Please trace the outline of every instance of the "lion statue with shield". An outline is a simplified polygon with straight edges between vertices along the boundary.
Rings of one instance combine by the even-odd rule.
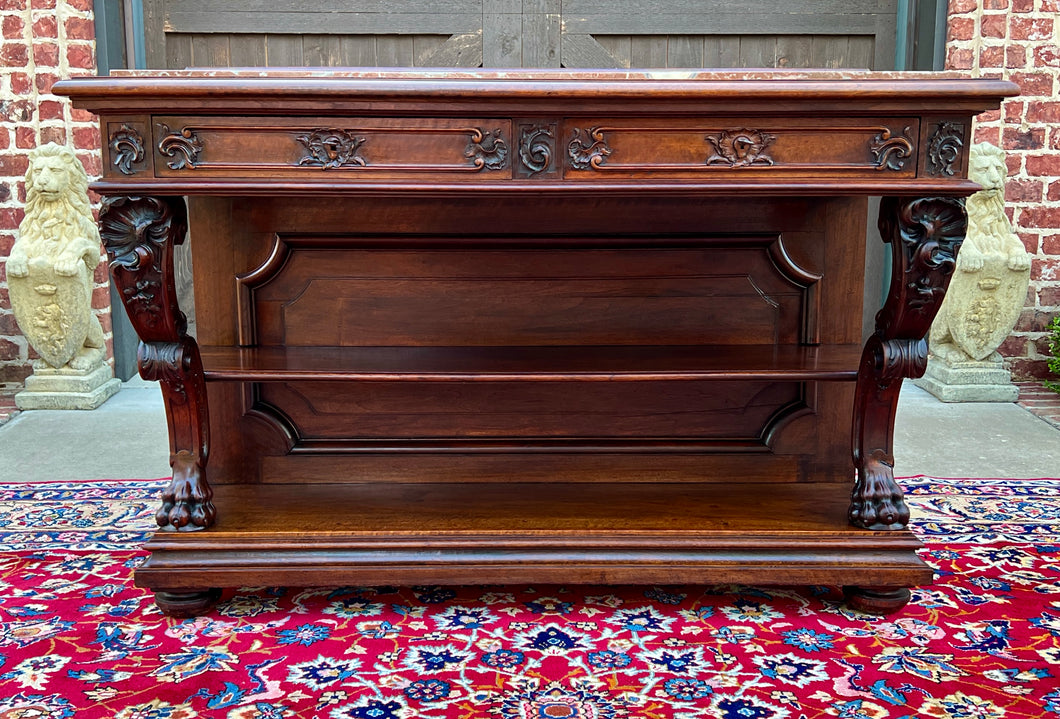
[[[967,199],[968,234],[957,258],[956,269],[943,303],[931,328],[929,342],[931,355],[951,365],[970,362],[1002,361],[996,349],[1008,336],[1023,309],[1030,276],[1031,258],[1022,242],[1013,230],[1004,210],[1005,183],[1007,172],[1004,150],[988,143],[976,143],[970,149],[969,178],[984,188]]]
[[[26,180],[25,216],[6,265],[10,297],[16,320],[27,339],[48,367],[88,371],[100,364],[106,355],[103,330],[91,307],[95,269],[100,261],[100,237],[87,197],[88,178],[84,169],[71,148],[52,143],[32,150]]]

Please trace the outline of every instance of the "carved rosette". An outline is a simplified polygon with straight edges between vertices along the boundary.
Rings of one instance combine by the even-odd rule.
[[[465,157],[472,160],[473,166],[481,170],[500,170],[507,167],[509,150],[506,142],[500,129],[485,132],[479,128],[468,129],[470,136],[465,152]]]
[[[199,156],[203,149],[203,144],[201,140],[192,129],[186,127],[178,132],[172,132],[167,124],[159,123],[158,128],[163,137],[158,144],[158,149],[163,156],[173,158],[166,163],[171,169],[178,170],[188,168],[195,169]]]
[[[598,127],[586,130],[581,128],[574,129],[572,138],[568,145],[568,156],[574,169],[596,169],[603,165],[612,151],[605,138],[603,129]]]
[[[519,149],[519,156],[522,163],[531,175],[547,171],[551,167],[555,150],[556,137],[551,128],[546,126],[525,127],[521,134]]]
[[[297,141],[305,147],[306,154],[296,163],[300,166],[306,165],[320,167],[325,170],[343,167],[367,167],[367,160],[356,151],[366,142],[366,138],[356,136],[349,131],[337,129],[318,129],[309,133],[297,136]]]
[[[879,227],[884,240],[892,244],[892,278],[886,303],[876,318],[876,330],[864,348],[856,384],[852,452],[857,475],[851,498],[849,521],[856,526],[875,530],[904,528],[910,519],[901,488],[894,481],[893,432],[895,415],[902,379],[923,376],[927,362],[927,344],[924,338],[941,304],[956,264],[956,256],[965,235],[967,220],[962,200],[954,198],[931,198],[904,200],[885,197],[881,205]]]
[[[127,124],[123,123],[118,130],[111,134],[108,144],[112,154],[112,163],[122,174],[131,175],[142,168],[134,166],[141,164],[145,158],[144,139],[140,132]]]
[[[138,357],[140,373],[146,379],[159,381],[166,406],[170,429],[173,479],[162,495],[162,505],[155,518],[163,530],[192,531],[206,528],[213,523],[215,514],[205,470],[208,453],[208,421],[204,373],[197,345],[186,333],[186,318],[179,308],[173,273],[173,248],[183,241],[187,229],[186,210],[182,199],[150,197],[113,197],[104,199],[100,213],[101,236],[109,256],[112,277],[141,341]]]
[[[871,141],[870,148],[875,169],[882,170],[888,169],[898,171],[904,169],[906,162],[913,154],[913,143],[910,135],[911,127],[905,127],[902,136],[894,136],[889,128],[886,128]]]
[[[953,176],[959,169],[964,143],[964,125],[956,122],[945,121],[938,124],[928,141],[927,168],[930,175],[937,176]]]
[[[777,140],[776,136],[765,132],[746,129],[728,130],[706,136],[705,139],[712,148],[712,153],[705,161],[706,166],[723,165],[736,168],[763,165],[770,166],[775,163],[766,150]]]

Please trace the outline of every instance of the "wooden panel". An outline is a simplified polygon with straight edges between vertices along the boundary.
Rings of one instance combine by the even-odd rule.
[[[254,281],[261,286],[249,300],[258,344],[297,346],[426,346],[657,345],[798,343],[802,336],[809,302],[805,290],[779,273],[769,248],[776,238],[717,238],[705,241],[710,249],[579,249],[437,250],[344,249],[338,240],[302,241],[287,253],[277,274],[261,273]]]
[[[144,0],[147,64],[152,67],[182,67],[194,65],[346,66],[561,67],[857,67],[883,69],[893,67],[898,0],[793,0],[780,6],[763,0],[735,4],[726,0],[628,0],[618,5],[606,0],[451,0],[419,4],[385,0],[317,0],[288,7],[258,0]],[[228,38],[230,51],[195,39],[199,58],[190,63],[189,35]],[[406,38],[432,37],[409,48]],[[260,38],[267,37],[263,56]]]
[[[616,11],[615,3],[609,0],[565,0],[563,8],[565,27],[571,33],[614,34],[638,33],[672,35],[682,33],[699,35],[752,33],[763,34],[811,34],[825,32],[838,35],[876,33],[878,16],[895,17],[897,0],[835,0],[793,1],[778,5],[770,0],[751,0],[735,4],[726,0],[667,0],[663,2],[631,2],[621,11]]]
[[[255,67],[268,65],[268,49],[267,36],[263,34],[241,34],[229,36],[230,58],[231,65],[237,67]]]
[[[302,37],[295,35],[283,35],[269,34],[267,38],[267,61],[269,66],[276,67],[298,67],[303,66],[303,50]]]
[[[533,383],[489,382],[350,383],[344,382],[263,383],[259,390],[260,400],[279,410],[300,437],[294,449],[325,439],[328,443],[319,447],[333,453],[356,447],[356,440],[383,439],[395,446],[414,446],[424,440],[507,439],[522,447],[537,439],[581,440],[632,439],[692,439],[713,441],[717,448],[731,451],[764,450],[773,424],[789,413],[803,407],[800,383],[737,382]]]
[[[481,0],[434,0],[430,3],[412,3],[372,0],[299,2],[296,6],[279,6],[275,3],[252,0],[181,0],[166,3],[165,18],[167,31],[179,33],[264,33],[311,34],[386,34],[460,33],[473,30],[481,25]]]
[[[872,69],[875,65],[876,43],[873,35],[834,36],[830,35],[767,35],[763,34],[721,35],[618,35],[596,34],[589,36],[608,56],[599,53],[579,55],[570,51],[563,57],[568,67],[677,68],[816,68],[823,67]],[[582,35],[564,37],[564,42],[574,36],[582,46],[587,42]]]

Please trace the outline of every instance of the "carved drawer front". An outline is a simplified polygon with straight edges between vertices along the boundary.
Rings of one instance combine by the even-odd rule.
[[[780,126],[765,118],[716,118],[701,120],[675,120],[664,124],[658,120],[567,118],[561,132],[561,149],[566,162],[568,178],[589,180],[618,179],[640,176],[730,180],[739,174],[745,178],[757,176],[842,175],[873,177],[881,173],[897,177],[916,176],[919,119],[906,117],[864,121],[832,118],[784,120]]]
[[[193,118],[158,116],[152,118],[156,177],[224,176],[246,178],[269,177],[307,181],[335,182],[338,176],[344,182],[414,176],[496,180],[511,176],[511,123],[507,120],[490,119],[236,118]]]

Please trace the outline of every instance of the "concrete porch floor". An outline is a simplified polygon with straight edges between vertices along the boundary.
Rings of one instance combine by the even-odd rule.
[[[169,476],[167,426],[158,384],[135,378],[123,384],[121,392],[94,411],[35,410],[21,412],[0,427],[0,482],[92,479],[155,479]],[[895,443],[896,473],[901,476],[1036,478],[1060,476],[1060,429],[1017,404],[993,403],[942,404],[931,395],[907,382],[903,389],[897,415]]]

